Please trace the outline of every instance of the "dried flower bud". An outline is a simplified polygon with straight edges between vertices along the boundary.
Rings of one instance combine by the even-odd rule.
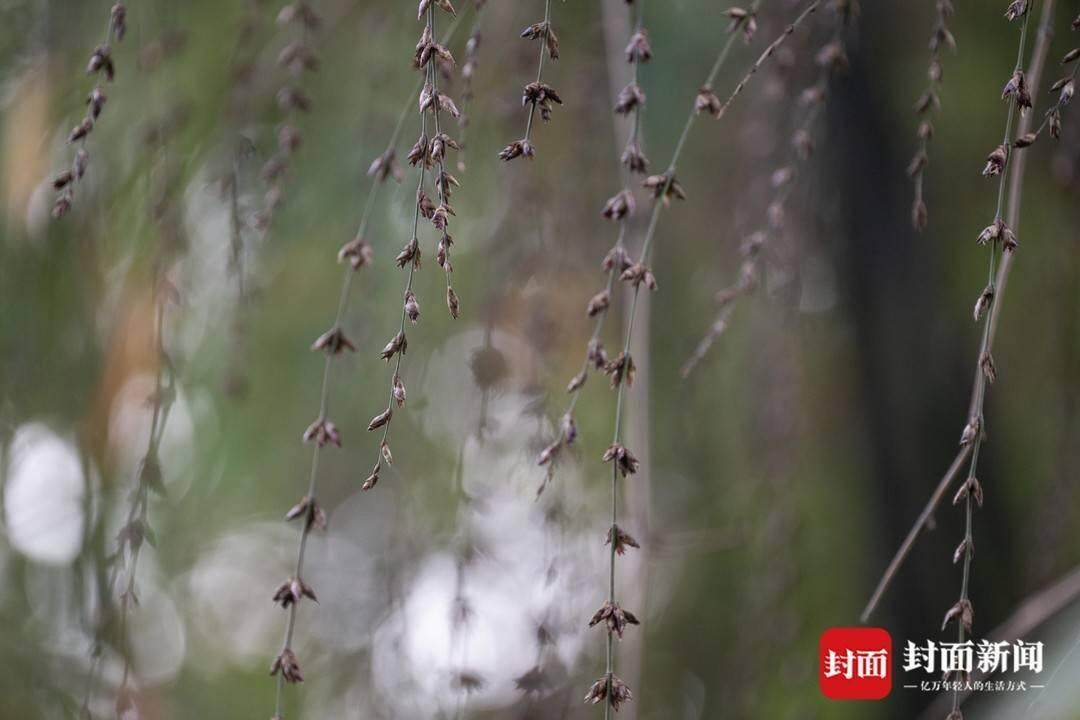
[[[395,262],[400,269],[411,262],[416,270],[420,268],[421,251],[417,239],[413,237],[403,248],[395,258]]]
[[[282,49],[278,56],[277,62],[281,67],[286,68],[295,73],[302,71],[315,72],[319,66],[319,61],[315,51],[300,41],[294,41]]]
[[[375,178],[379,182],[384,182],[387,178],[392,176],[398,183],[402,178],[402,173],[396,162],[395,156],[396,154],[394,148],[389,148],[372,162],[367,172],[368,175]]]
[[[589,341],[587,348],[587,360],[598,370],[604,369],[608,363],[608,356],[601,342],[595,338]]]
[[[560,421],[562,438],[568,446],[573,444],[577,437],[578,431],[575,420],[570,412],[566,412]]]
[[[1032,107],[1032,99],[1026,85],[1025,75],[1022,70],[1016,70],[1004,86],[1002,93],[1002,100],[1015,95],[1017,106],[1022,116],[1028,109]]]
[[[368,431],[373,431],[388,424],[392,418],[392,409],[388,407],[386,410],[372,418],[368,426]]]
[[[311,99],[299,89],[290,87],[285,87],[278,91],[276,98],[279,108],[283,111],[297,110],[303,112],[308,112],[311,107]]]
[[[540,82],[530,82],[523,88],[522,101],[522,106],[525,107],[531,104],[540,109],[542,119],[546,121],[550,119],[552,108],[551,102],[561,105],[563,101],[556,91],[548,84]]]
[[[631,535],[622,530],[619,526],[615,525],[606,533],[605,545],[611,544],[614,534],[615,552],[620,556],[625,554],[627,548],[632,548],[639,549],[640,545]]]
[[[790,166],[786,166],[776,169],[771,176],[770,181],[773,188],[776,189],[782,187],[790,182],[794,177],[794,169]]]
[[[939,59],[936,56],[931,58],[931,60],[928,65],[927,72],[928,79],[933,83],[941,83],[943,76],[943,66]]]
[[[100,72],[104,73],[107,81],[113,81],[115,76],[115,70],[111,55],[111,51],[109,45],[99,45],[94,49],[87,66],[87,74],[90,75]]]
[[[914,202],[912,208],[912,225],[915,230],[921,232],[925,229],[928,221],[928,212],[926,204],[921,198],[917,198]]]
[[[969,538],[965,537],[957,547],[954,549],[953,560],[954,565],[958,563],[961,559],[974,556],[974,542]]]
[[[1003,170],[1006,164],[1008,155],[1006,145],[999,145],[987,156],[986,165],[982,173],[985,176],[992,176],[999,175]]]
[[[804,89],[800,95],[799,101],[802,106],[810,107],[821,104],[825,100],[826,92],[824,85],[818,84]],[[937,102],[936,96],[934,96],[932,102]]]
[[[594,317],[599,314],[606,311],[610,305],[610,294],[606,289],[594,295],[589,301],[587,305],[587,317]]]
[[[908,176],[913,178],[919,175],[925,168],[928,163],[929,158],[925,151],[920,149],[911,160],[907,169]]]
[[[675,177],[665,174],[649,176],[642,184],[656,199],[662,199],[667,206],[672,198],[683,200],[687,198],[684,190],[679,182]]]
[[[978,506],[982,507],[984,498],[982,486],[975,477],[969,477],[965,483],[958,490],[953,499],[953,504],[956,505],[962,500],[966,499],[969,494],[974,498]]]
[[[959,601],[949,609],[944,618],[942,625],[942,631],[952,620],[958,620],[969,634],[972,630],[973,620],[973,607],[970,601],[966,598]]]
[[[306,522],[309,528],[321,529],[325,529],[327,524],[325,513],[315,500],[308,496],[304,496],[301,500],[288,511],[285,516],[286,521],[291,521],[302,516],[306,517]]]
[[[932,91],[927,91],[919,97],[915,104],[915,113],[921,115],[940,107],[940,100],[937,94]]]
[[[568,393],[573,393],[579,390],[584,385],[587,380],[587,373],[583,370],[571,378],[566,388]]]
[[[636,204],[633,195],[629,190],[622,190],[612,197],[606,202],[602,212],[603,217],[615,221],[619,221],[635,212]]]
[[[60,190],[72,183],[75,179],[75,174],[73,170],[67,170],[58,174],[54,179],[52,183],[54,190]]]
[[[970,420],[964,427],[960,441],[960,445],[963,446],[973,443],[979,434],[981,429],[981,422],[979,418],[975,417]]]
[[[978,367],[982,368],[984,377],[986,375],[986,381],[992,385],[998,378],[998,369],[994,362],[994,357],[988,350],[978,357]]]
[[[632,34],[628,44],[625,49],[626,58],[628,63],[642,63],[647,62],[651,59],[652,55],[651,47],[648,38],[647,30],[639,29]]]
[[[112,7],[110,11],[110,33],[118,42],[123,40],[126,33],[126,8],[122,2],[116,2]]]
[[[434,217],[436,211],[436,207],[430,198],[422,190],[418,192],[417,205],[420,215],[430,220]]]
[[[944,46],[955,52],[957,48],[956,42],[953,35],[943,23],[938,25],[931,37],[929,48],[932,52],[937,52]],[[940,9],[942,4],[938,3]]]
[[[792,137],[792,145],[796,152],[800,160],[805,161],[811,157],[813,150],[813,142],[809,131],[804,128],[797,129]]]
[[[305,583],[302,579],[295,577],[287,580],[278,587],[273,596],[273,601],[286,609],[291,605],[298,604],[302,598],[306,597],[318,603],[317,598],[312,588]]]
[[[446,296],[447,306],[451,316],[454,320],[460,318],[460,302],[458,296],[452,286],[448,286]]]
[[[613,462],[615,466],[621,473],[623,477],[636,473],[639,467],[639,461],[631,452],[620,443],[615,442],[609,446],[602,457],[602,462]]]
[[[407,349],[407,340],[403,331],[396,334],[387,344],[382,351],[381,356],[384,360],[388,361],[397,353],[405,354]]]
[[[295,654],[291,649],[285,647],[272,663],[270,670],[270,675],[275,676],[280,672],[286,682],[293,683],[303,682],[303,678],[299,664]]]
[[[843,47],[839,41],[834,41],[827,44],[820,49],[815,58],[816,63],[823,68],[827,68],[832,71],[840,71],[845,70],[848,66],[848,59]]]
[[[635,263],[623,271],[620,276],[620,280],[630,283],[636,288],[643,284],[650,290],[657,290],[657,284],[654,276],[650,268],[642,263]]]
[[[522,156],[532,159],[534,156],[534,148],[528,140],[523,139],[514,141],[511,143],[499,153],[499,158],[505,161],[509,161]]]
[[[722,108],[722,102],[710,86],[703,86],[699,90],[695,98],[694,106],[696,114],[707,113],[718,119]]]
[[[620,244],[616,244],[606,255],[601,266],[604,271],[610,271],[615,270],[620,273],[629,267],[632,263],[626,249]]]
[[[54,219],[58,219],[63,217],[70,211],[72,204],[72,197],[69,190],[65,190],[57,199],[52,209],[51,214]]]
[[[620,706],[624,703],[632,700],[632,693],[622,680],[613,674],[608,673],[593,684],[584,699],[585,703],[597,704],[606,699],[612,708],[617,712]]]
[[[973,315],[976,322],[979,321],[990,307],[994,298],[994,290],[991,286],[987,286],[980,295],[974,307]]]
[[[89,114],[92,119],[96,120],[100,115],[107,100],[107,97],[100,87],[95,87],[87,97],[86,102],[89,108]]]
[[[346,349],[356,352],[356,347],[344,334],[340,327],[335,326],[318,337],[311,347],[312,350],[322,350],[331,355],[338,355]]]
[[[621,608],[618,604],[608,601],[595,612],[588,624],[590,628],[602,622],[606,623],[608,634],[616,634],[621,640],[627,625],[640,625],[639,621],[634,614]]]
[[[381,468],[381,462],[377,462],[369,476],[365,480],[361,487],[364,492],[371,489],[377,484],[379,480]]]
[[[516,689],[528,694],[537,695],[551,687],[552,683],[542,668],[538,666],[534,666],[526,672],[514,680]]]
[[[404,295],[404,313],[412,323],[416,323],[420,315],[420,307],[416,297],[415,293],[410,290]]]
[[[1056,107],[1051,109],[1048,115],[1048,125],[1051,135],[1055,139],[1060,139],[1061,135],[1061,116],[1059,108]]]
[[[644,106],[646,102],[646,96],[640,85],[632,82],[623,88],[618,94],[614,108],[615,113],[625,115],[630,113],[640,107]]]
[[[1063,84],[1060,90],[1059,99],[1059,106],[1067,105],[1071,100],[1075,91],[1075,81],[1071,78]],[[1056,108],[1054,112],[1058,112]]]
[[[1029,0],[1012,0],[1008,6],[1005,15],[1006,19],[1010,22],[1022,17],[1028,13],[1029,9]]]
[[[340,434],[334,423],[329,421],[324,418],[318,418],[308,426],[302,437],[304,442],[315,442],[319,447],[323,447],[331,443],[341,448],[341,441]]]
[[[68,138],[68,142],[71,143],[82,140],[88,136],[92,132],[94,125],[92,120],[90,117],[85,117],[71,132]]]
[[[537,459],[537,465],[542,466],[547,465],[553,461],[562,447],[562,442],[560,438],[543,448]]]
[[[348,262],[354,271],[357,271],[364,267],[372,264],[373,258],[373,249],[362,237],[358,236],[347,243],[340,248],[337,257],[339,263]]]
[[[645,174],[648,169],[648,160],[642,151],[639,144],[631,139],[627,144],[620,158],[621,162],[627,169],[631,173]]]
[[[1014,141],[1014,148],[1021,149],[1029,147],[1037,141],[1038,137],[1038,132],[1028,132],[1020,136]]]
[[[286,5],[281,9],[277,17],[277,23],[280,25],[286,25],[290,23],[297,22],[303,25],[310,30],[317,29],[321,23],[321,19],[310,6],[307,2],[294,2]]]

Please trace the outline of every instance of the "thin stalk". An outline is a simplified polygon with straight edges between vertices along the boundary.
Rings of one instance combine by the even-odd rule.
[[[968,455],[972,458],[968,478],[974,477],[976,450],[982,444],[985,427],[982,421],[987,379],[982,366],[983,358],[991,356],[1006,283],[1015,255],[1015,251],[1003,251],[995,272],[993,253],[990,259],[994,297],[987,312],[980,344],[980,352],[976,362],[971,401],[969,405],[969,420],[978,420],[979,427],[972,442],[963,447],[887,567],[867,605],[860,616],[860,621],[866,623],[880,604],[882,598],[909,554],[915,541],[932,516]],[[1001,174],[1003,183],[1007,180],[1009,191],[1007,205],[1003,206],[1003,186],[999,184],[995,219],[1001,219],[1004,208],[1006,223],[1015,231],[1019,224],[1020,200],[1026,163],[1024,154],[1014,157],[1014,150],[1007,155],[1008,165]],[[1027,78],[1033,96],[1037,92],[1050,43],[1049,25],[1053,16],[1054,0],[1045,0],[1040,21],[1040,29],[1032,54],[1031,66]],[[1015,107],[1015,98],[1011,98],[1006,128],[1005,143],[1007,148],[1011,141],[1011,128]],[[1022,66],[1024,41],[1030,10],[1023,22],[1016,70]],[[1029,114],[1020,117],[1018,134],[1022,135],[1030,130],[1033,115]],[[969,561],[970,549],[965,555],[965,566]],[[970,491],[967,495],[968,505],[972,500]]]
[[[733,285],[720,291],[717,296],[720,307],[712,323],[689,357],[681,367],[681,376],[686,379],[705,357],[716,340],[726,329],[737,300],[755,290],[764,247],[778,229],[770,218],[754,236],[761,239],[747,246],[738,279]],[[768,206],[770,215],[773,208],[783,209],[794,187],[801,166],[809,157],[809,145],[802,147],[800,137],[810,144],[811,131],[820,115],[825,102],[829,81],[834,68],[830,62],[822,65],[819,78],[807,90],[820,89],[820,95],[810,106],[802,120],[797,124],[792,137],[791,156],[778,171],[789,171],[789,177],[775,188],[773,196]],[[837,25],[834,41],[839,44],[842,39],[843,23]]]
[[[722,105],[718,117],[724,113],[735,99],[745,88],[755,74],[783,43],[820,5],[820,0],[814,0],[766,49],[752,65],[750,69],[737,85],[734,91]],[[696,108],[692,107],[681,133],[671,160],[665,174],[665,181],[657,198],[666,198],[674,181],[677,165],[697,116]],[[653,207],[641,252],[641,263],[648,263],[663,202],[657,201]],[[709,74],[704,84],[704,88],[711,88],[735,41],[735,33],[731,32]],[[750,14],[756,13],[761,4],[761,0],[757,0],[751,5]]]
[[[739,81],[730,95],[724,102],[716,113],[717,118],[722,117],[735,99],[745,88],[752,78],[790,35],[792,35],[802,22],[816,11],[820,4],[820,0],[814,0],[791,24],[786,27],[782,34],[771,43],[751,66],[744,77]]]
[[[546,43],[547,37],[550,32],[551,10],[551,0],[545,0],[545,6],[544,21],[545,27],[544,36],[539,43],[539,57],[536,78],[537,84],[542,81],[545,62],[545,57],[547,53],[547,47]],[[535,117],[537,103],[533,102],[530,105],[524,137],[525,142],[529,140]]]
[[[301,578],[310,534],[315,525],[314,521],[318,484],[321,443],[314,442],[307,489],[308,509],[302,520],[295,565],[295,578]],[[423,88],[424,82],[422,78],[414,88],[403,105],[394,126],[383,157],[391,158],[396,150],[411,106]],[[355,269],[346,262],[332,328],[340,328],[344,321],[349,305]],[[319,410],[318,421],[326,421],[329,413],[329,398],[332,385],[332,370],[334,354],[325,353],[319,396]],[[385,179],[386,175],[375,178],[368,192],[358,223],[356,237],[363,238],[367,231],[376,203],[380,187]],[[291,650],[297,619],[297,603],[293,603],[289,608],[281,651]],[[275,698],[275,718],[283,718],[283,688],[286,681],[283,673],[277,675]],[[460,18],[454,19],[441,42],[446,43],[453,38],[460,24]],[[406,292],[411,289],[413,277],[413,267],[411,262]],[[417,207],[412,235],[417,236],[418,216],[419,212]],[[423,187],[424,175],[423,168],[418,189]],[[426,131],[426,114],[421,122]],[[403,312],[402,329],[405,325]]]
[[[697,116],[696,100],[690,111],[655,201],[641,249],[639,265],[647,264],[653,245],[661,207],[667,200],[668,192],[673,185],[678,162],[685,147],[688,136]],[[613,458],[611,482],[611,515],[608,590],[608,607],[615,607],[615,564],[617,551],[618,489],[619,461]],[[816,10],[819,2],[814,0],[757,59],[723,108],[727,107],[742,91],[750,79],[786,38],[790,36],[802,21]],[[609,720],[614,704],[610,701],[615,692],[614,636],[609,628],[606,647],[606,685],[605,720]],[[635,282],[633,288],[622,349],[621,357],[628,367],[632,361],[629,357],[642,282]],[[616,392],[612,448],[621,447],[625,392],[629,378],[624,376],[615,383]],[[733,25],[729,37],[722,48],[707,77],[705,87],[710,89],[729,54],[734,41],[737,25]],[[756,0],[749,13],[756,13],[760,5],[760,0]]]

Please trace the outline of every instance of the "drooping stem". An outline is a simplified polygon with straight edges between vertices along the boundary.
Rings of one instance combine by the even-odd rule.
[[[969,411],[969,422],[977,419],[980,426],[975,435],[976,440],[963,446],[888,565],[860,617],[861,622],[867,622],[880,604],[881,600],[911,551],[912,547],[969,457],[971,461],[965,483],[974,475],[976,442],[981,446],[984,428],[982,424],[987,378],[983,364],[985,358],[991,357],[1006,284],[1016,251],[1004,250],[995,271],[991,265],[993,297],[986,314],[976,365]],[[995,218],[1002,219],[1015,232],[1019,224],[1020,201],[1027,157],[1012,150],[1007,156],[1009,165],[1002,171],[1002,183],[1007,177],[1008,193],[1003,217],[1002,198],[1006,196],[1000,183]],[[1054,0],[1045,0],[1040,19],[1040,29],[1033,49],[1031,63],[1026,79],[1033,97],[1038,89],[1050,43],[1049,25],[1053,18]],[[1016,100],[1011,97],[1005,139],[1006,148],[1011,144],[1011,126]],[[1032,117],[1030,113],[1020,117],[1018,135],[1022,135],[1030,131]],[[1021,32],[1021,47],[1026,33],[1029,11],[1023,21]],[[1017,70],[1022,66],[1022,46],[1018,56]],[[966,496],[969,503],[972,499],[970,491]],[[965,508],[965,526],[967,513]]]
[[[543,37],[539,43],[539,55],[536,79],[537,84],[542,83],[545,58],[548,52],[546,43],[548,35],[551,31],[551,0],[545,0],[544,25]],[[537,107],[537,102],[531,102],[527,118],[524,139],[527,142],[530,138]]]

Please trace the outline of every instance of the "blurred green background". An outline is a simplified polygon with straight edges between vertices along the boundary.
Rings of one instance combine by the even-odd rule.
[[[127,656],[140,718],[271,717],[275,683],[265,672],[280,643],[286,614],[269,600],[294,560],[298,530],[280,518],[305,490],[312,451],[299,437],[317,412],[323,359],[307,347],[332,321],[342,270],[333,256],[354,234],[371,182],[364,171],[384,149],[417,76],[409,65],[419,28],[412,4],[374,0],[315,0],[325,24],[311,39],[322,65],[301,82],[314,107],[294,119],[304,138],[282,182],[286,199],[265,231],[254,222],[268,189],[259,169],[272,155],[283,114],[274,97],[287,78],[275,59],[296,32],[274,23],[281,2],[133,0],[106,109],[87,146],[91,164],[66,218],[51,220],[52,176],[72,158],[66,139],[93,84],[82,71],[109,14],[107,0],[0,1],[3,98],[0,146],[0,463],[4,486],[0,563],[0,716],[76,718],[88,688],[93,717],[111,717]],[[853,625],[885,565],[956,451],[980,335],[969,310],[984,285],[986,253],[973,239],[992,218],[997,183],[979,176],[985,154],[999,142],[1006,112],[999,93],[1014,64],[1016,27],[1003,21],[1004,4],[959,0],[926,181],[930,225],[922,235],[910,230],[911,185],[903,171],[916,147],[913,102],[923,90],[934,2],[866,1],[846,40],[852,68],[838,79],[816,132],[817,149],[789,202],[787,229],[767,250],[767,282],[737,306],[729,329],[689,380],[678,371],[715,315],[713,294],[737,278],[740,242],[763,223],[771,171],[786,158],[795,97],[817,74],[810,58],[833,31],[829,13],[816,14],[722,120],[699,119],[678,174],[690,197],[661,216],[654,266],[661,289],[650,295],[637,325],[639,380],[627,394],[628,440],[646,467],[627,481],[622,523],[644,546],[618,564],[621,601],[644,621],[617,646],[618,670],[637,697],[619,716],[647,718],[918,718],[934,696],[897,687],[885,702],[845,704],[823,700],[816,684],[817,638],[826,627]],[[454,284],[464,316],[450,320],[429,229],[415,289],[424,310],[403,365],[410,403],[393,418],[394,465],[372,492],[359,492],[379,450],[365,423],[384,408],[390,371],[377,353],[397,329],[404,275],[391,261],[410,234],[415,173],[381,188],[367,235],[376,261],[357,275],[344,328],[359,350],[334,364],[329,408],[344,445],[322,452],[318,483],[330,530],[312,537],[305,574],[321,601],[300,607],[296,645],[307,681],[285,689],[286,718],[596,718],[579,700],[603,669],[603,633],[584,624],[606,597],[607,468],[598,461],[610,438],[614,397],[600,376],[589,380],[575,414],[582,436],[542,496],[536,453],[551,437],[591,328],[583,305],[604,284],[599,262],[616,235],[598,211],[621,184],[616,156],[626,124],[610,112],[629,23],[624,1],[553,3],[562,56],[544,72],[566,103],[533,132],[538,157],[501,163],[496,153],[523,130],[520,87],[535,74],[535,46],[517,35],[544,14],[540,0],[488,1],[479,16],[462,0],[460,28],[448,45],[461,62],[470,30],[481,35],[456,205]],[[980,473],[987,504],[976,514],[972,590],[978,638],[1011,618],[1022,602],[1071,573],[1080,555],[1074,469],[1080,461],[1080,127],[1067,109],[1062,140],[1042,139],[1029,153],[1018,257],[1003,309]],[[669,0],[644,10],[655,59],[643,68],[645,146],[657,173],[667,163],[693,97],[726,36],[727,18],[708,0]],[[155,349],[155,289],[161,276],[177,291],[163,324],[177,391],[160,439],[164,493],[149,500],[155,545],[143,547],[124,640],[104,586],[150,431],[149,395],[161,365]],[[951,551],[962,535],[962,510],[944,503],[874,618],[899,642],[954,638],[938,628],[960,585]],[[1046,643],[1046,691],[984,696],[964,706],[969,717],[1077,718],[1076,594],[1024,636]],[[722,96],[804,3],[764,0],[753,45],[738,43],[716,86]],[[1044,92],[1077,36],[1068,29],[1080,7],[1058,0]],[[621,296],[603,335],[609,349],[621,342]],[[648,203],[641,195],[628,242],[639,244]],[[419,131],[410,111],[397,150],[402,158]],[[90,683],[94,638],[102,639],[99,677]],[[235,182],[240,235],[233,234],[230,183]]]

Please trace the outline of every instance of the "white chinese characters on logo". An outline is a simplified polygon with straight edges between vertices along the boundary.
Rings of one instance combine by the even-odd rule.
[[[884,648],[880,650],[847,650],[842,653],[838,653],[834,650],[829,650],[825,657],[825,663],[824,674],[826,678],[842,677],[846,679],[859,678],[887,678],[888,655]]]
[[[930,674],[938,672],[949,674],[958,673],[970,674],[974,670],[988,674],[1010,671],[1016,673],[1027,671],[1041,674],[1043,667],[1043,646],[1042,642],[1028,643],[1019,640],[1014,643],[989,641],[984,639],[975,644],[971,640],[960,643],[936,643],[928,640],[922,647],[909,640],[905,649],[903,671],[908,672],[921,669]]]

